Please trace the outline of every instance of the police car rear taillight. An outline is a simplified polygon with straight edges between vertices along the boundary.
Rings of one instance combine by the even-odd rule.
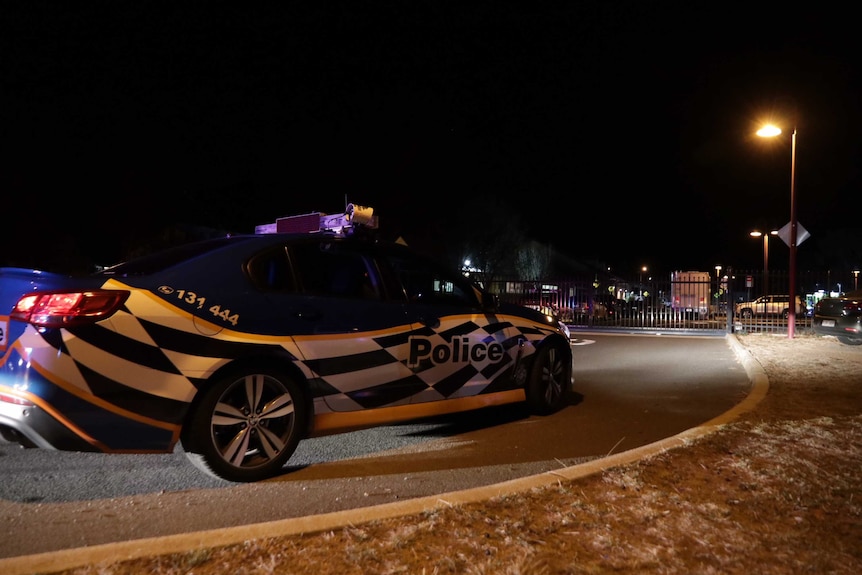
[[[20,406],[33,407],[35,404],[28,400],[17,396],[5,393],[0,393],[0,402],[2,402]]]
[[[88,290],[84,291],[58,292],[38,292],[21,296],[10,314],[10,318],[28,323],[38,327],[58,328],[93,323],[108,318],[116,312],[129,296],[129,292],[125,290]]]

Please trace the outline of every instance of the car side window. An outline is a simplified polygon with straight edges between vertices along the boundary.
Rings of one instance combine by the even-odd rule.
[[[297,275],[303,291],[309,294],[360,299],[380,299],[380,294],[377,279],[369,260],[356,250],[343,249],[333,243],[325,242],[305,242],[290,247],[290,257],[293,268]]]
[[[297,289],[286,252],[282,245],[274,249],[268,250],[257,255],[248,262],[246,269],[253,283],[260,288],[267,291],[295,292]]]
[[[388,259],[403,287],[409,302],[437,305],[453,305],[471,307],[479,306],[479,298],[474,288],[465,280],[455,273],[444,269],[433,262],[420,258],[398,255]]]

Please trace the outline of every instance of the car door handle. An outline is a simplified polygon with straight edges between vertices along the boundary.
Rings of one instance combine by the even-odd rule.
[[[315,310],[308,310],[296,312],[295,316],[296,318],[311,321],[322,319],[323,315],[321,311]]]
[[[417,318],[417,320],[424,325],[433,329],[437,329],[441,323],[439,317],[434,316],[432,317],[423,317],[425,316]]]

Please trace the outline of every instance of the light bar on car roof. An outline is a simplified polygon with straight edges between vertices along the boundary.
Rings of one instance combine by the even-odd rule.
[[[377,228],[377,216],[373,215],[373,208],[361,206],[350,203],[343,214],[327,214],[320,212],[314,212],[293,216],[278,218],[274,223],[258,225],[255,229],[255,234],[288,233],[311,233],[329,231],[344,235],[348,235],[355,229],[360,227]]]

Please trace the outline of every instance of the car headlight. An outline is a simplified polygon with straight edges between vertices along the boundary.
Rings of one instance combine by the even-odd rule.
[[[564,322],[560,321],[557,322],[561,330],[567,339],[571,339],[571,336],[569,328]]]

